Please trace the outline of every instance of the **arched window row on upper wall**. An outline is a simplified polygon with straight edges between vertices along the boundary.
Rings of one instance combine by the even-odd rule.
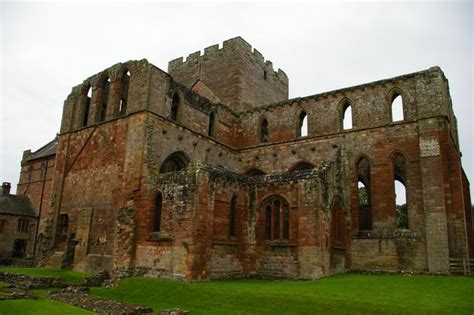
[[[371,191],[370,163],[367,158],[361,158],[357,164],[357,181],[358,199],[359,219],[358,217],[359,225],[359,230],[372,230]]]
[[[342,108],[342,129],[344,130],[348,130],[353,128],[353,123],[352,108],[352,104],[347,100],[345,100],[343,105]]]
[[[99,107],[98,120],[96,121],[100,122],[105,121],[107,113],[107,108],[110,90],[111,80],[110,82],[110,77],[105,77],[99,85],[100,95],[100,102]]]
[[[182,152],[175,152],[167,157],[162,164],[160,168],[160,173],[176,172],[186,168],[189,163],[189,158]]]
[[[391,98],[391,104],[390,108],[391,110],[391,121],[394,122],[399,121],[403,121],[404,119],[404,108],[403,99],[402,95],[397,92],[394,92]]]
[[[85,98],[84,108],[81,119],[81,125],[79,126],[83,127],[87,126],[91,103],[92,95],[92,86],[89,84],[87,84],[85,88],[83,90],[83,94]]]
[[[264,214],[264,240],[289,240],[290,219],[289,218],[289,206],[287,202],[280,196],[276,195],[268,198],[262,203],[261,208]]]
[[[269,138],[268,123],[267,119],[265,118],[263,118],[260,123],[259,128],[258,134],[259,136],[259,141],[260,143],[264,143],[268,142]]]
[[[94,93],[98,92],[99,96],[96,98],[99,102],[95,116],[95,122],[101,122],[107,120],[107,110],[110,97],[112,83],[110,77],[106,75],[100,80]],[[118,100],[119,104],[114,104],[114,115],[120,116],[126,114],[129,96],[130,82],[131,75],[130,70],[124,70],[120,80],[120,90]],[[79,127],[84,127],[88,125],[89,121],[89,117],[91,109],[92,96],[93,86],[88,82],[84,87],[82,93],[85,100],[80,116]]]
[[[297,136],[300,137],[304,137],[308,136],[308,119],[307,115],[305,111],[302,111],[299,116],[298,123]]]
[[[131,75],[129,70],[125,70],[123,73],[121,80],[121,88],[119,105],[118,110],[118,115],[125,115],[127,110],[128,100],[129,88]]]
[[[229,218],[229,236],[231,236],[232,237],[236,235],[236,216],[237,206],[238,196],[237,194],[233,194],[230,205]]]

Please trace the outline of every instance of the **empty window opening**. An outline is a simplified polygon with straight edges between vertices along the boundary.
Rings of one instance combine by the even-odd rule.
[[[215,121],[215,113],[213,112],[212,111],[209,117],[208,134],[208,136],[213,137],[214,137]]]
[[[174,93],[172,100],[172,102],[170,118],[175,121],[178,119],[178,114],[180,102],[180,98],[178,94],[179,93]]]
[[[357,186],[358,194],[358,203],[359,215],[358,219],[359,223],[359,230],[371,230],[372,228],[371,198],[370,185],[370,165],[369,161],[365,157],[359,161],[357,168],[358,178]]]
[[[353,126],[352,121],[352,106],[348,103],[346,103],[343,110],[343,129],[345,130],[352,129]]]
[[[126,114],[128,99],[129,88],[130,80],[130,73],[128,70],[123,74],[121,82],[121,96],[119,106],[119,115],[124,115]]]
[[[92,92],[92,87],[89,85],[87,89],[85,91],[84,95],[86,99],[85,100],[83,115],[82,116],[81,127],[83,127],[87,126],[90,109],[91,104]]]
[[[264,70],[263,75],[264,80],[268,79],[267,78],[267,72],[268,71]]]
[[[395,122],[404,120],[403,104],[403,100],[400,94],[394,94],[392,99],[391,108],[392,121]]]
[[[176,172],[186,168],[189,162],[189,159],[183,154],[185,153],[178,152],[172,154],[165,159],[160,168],[160,173]]]
[[[20,219],[18,220],[18,224],[17,231],[20,232],[28,232],[29,224],[29,220],[27,219]]]
[[[290,228],[289,208],[288,204],[279,197],[271,197],[264,202],[265,216],[265,233],[264,238],[267,240],[289,240]]]
[[[27,242],[25,239],[16,239],[14,242],[14,244],[12,253],[12,257],[17,258],[23,258],[26,256]]]
[[[408,224],[408,212],[406,198],[406,188],[404,184],[399,180],[395,179],[394,183],[395,195],[396,218],[396,220],[398,229],[408,229],[409,225]]]
[[[238,197],[235,193],[232,198],[230,206],[229,221],[229,235],[231,236],[235,236],[236,234],[236,215],[237,199]]]
[[[153,231],[157,232],[161,231],[161,224],[162,208],[163,198],[161,193],[159,191],[156,196],[154,211],[154,218]]]
[[[299,123],[298,136],[301,137],[306,137],[308,134],[308,123],[307,116],[306,112],[302,111],[299,117]]]
[[[265,119],[263,119],[260,126],[260,142],[263,143],[268,142],[268,121]]]
[[[107,107],[109,94],[110,86],[110,78],[106,78],[108,79],[105,79],[102,86],[101,97],[100,107],[99,118],[99,122],[105,121],[107,113]]]

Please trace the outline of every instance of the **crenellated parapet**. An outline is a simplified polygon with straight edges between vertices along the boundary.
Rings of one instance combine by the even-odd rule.
[[[199,51],[189,54],[186,59],[182,57],[170,61],[168,67],[168,73],[177,81],[191,88],[197,81],[201,81],[211,90],[226,104],[238,111],[250,109],[257,105],[268,104],[288,99],[288,77],[282,69],[274,70],[272,62],[265,59],[261,53],[240,37],[236,37],[223,42],[222,47],[215,45],[205,48],[203,54]]]
[[[273,75],[282,82],[288,84],[288,78],[285,72],[281,69],[274,70],[273,63],[269,60],[265,60],[264,56],[255,48],[254,48],[241,37],[237,37],[224,41],[221,48],[219,48],[219,44],[212,45],[204,49],[204,53],[202,55],[200,50],[189,54],[185,59],[182,57],[169,61],[168,67],[169,73],[181,67],[192,66],[198,63],[202,60],[211,61],[214,57],[217,61],[221,56],[228,54],[233,54],[237,50],[245,53],[253,59],[253,61],[267,71],[267,75]]]

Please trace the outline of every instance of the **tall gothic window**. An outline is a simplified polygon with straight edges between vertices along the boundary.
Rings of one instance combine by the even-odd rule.
[[[346,101],[342,109],[343,116],[342,114],[343,120],[342,119],[343,130],[353,129],[352,114],[352,108],[351,104],[347,101]]]
[[[357,167],[357,186],[358,192],[359,226],[359,230],[371,230],[372,228],[371,198],[370,179],[370,163],[367,158],[363,158],[358,161]]]
[[[289,229],[290,225],[289,210],[289,205],[281,197],[277,196],[273,196],[268,198],[263,202],[262,207],[264,213],[265,218],[264,229],[265,227],[264,238],[267,240],[289,240]]]
[[[130,73],[127,69],[123,75],[121,81],[121,91],[118,112],[119,110],[119,115],[125,115],[126,113],[128,101],[128,96],[130,80]]]
[[[298,135],[299,137],[303,137],[308,136],[308,121],[306,112],[302,111],[299,117],[299,122]]]
[[[397,93],[394,93],[392,97],[391,104],[391,117],[393,122],[399,121],[403,121],[404,119],[404,115],[403,100],[401,95]]]

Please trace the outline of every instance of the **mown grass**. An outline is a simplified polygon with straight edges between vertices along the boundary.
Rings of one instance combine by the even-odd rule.
[[[95,314],[95,313],[72,306],[55,301],[46,299],[41,299],[39,300],[20,300],[0,301],[0,314],[3,315],[49,315],[64,315],[68,314],[74,315],[91,314]]]
[[[92,288],[90,293],[104,297],[152,307],[157,314],[161,309],[178,308],[190,310],[194,314],[313,314],[317,313],[330,314],[474,314],[474,278],[451,276],[420,276],[343,274],[312,281],[279,281],[245,280],[186,283],[163,279],[141,278],[124,278],[116,289]],[[32,300],[0,301],[0,314],[85,314],[90,313],[77,308],[54,301],[47,300],[44,292],[34,292],[40,300]],[[16,272],[27,273],[31,275],[58,276],[62,279],[77,281],[85,275],[62,270],[46,269],[19,268]]]
[[[62,269],[42,268],[30,268],[8,267],[1,267],[0,271],[7,272],[22,274],[33,276],[52,277],[58,277],[62,281],[71,284],[80,284],[84,283],[84,279],[86,276],[90,276],[90,274],[78,272],[71,271]]]
[[[312,314],[316,313],[359,314],[422,314],[427,313],[450,314],[472,314],[474,310],[474,278],[455,277],[382,275],[345,274],[330,277],[315,281],[272,281],[252,280],[220,281],[200,283],[184,283],[161,279],[139,278],[131,278],[122,280],[116,289],[93,288],[90,293],[117,300],[151,306],[155,311],[174,307],[190,310],[192,314],[260,314],[264,313],[281,314]]]

